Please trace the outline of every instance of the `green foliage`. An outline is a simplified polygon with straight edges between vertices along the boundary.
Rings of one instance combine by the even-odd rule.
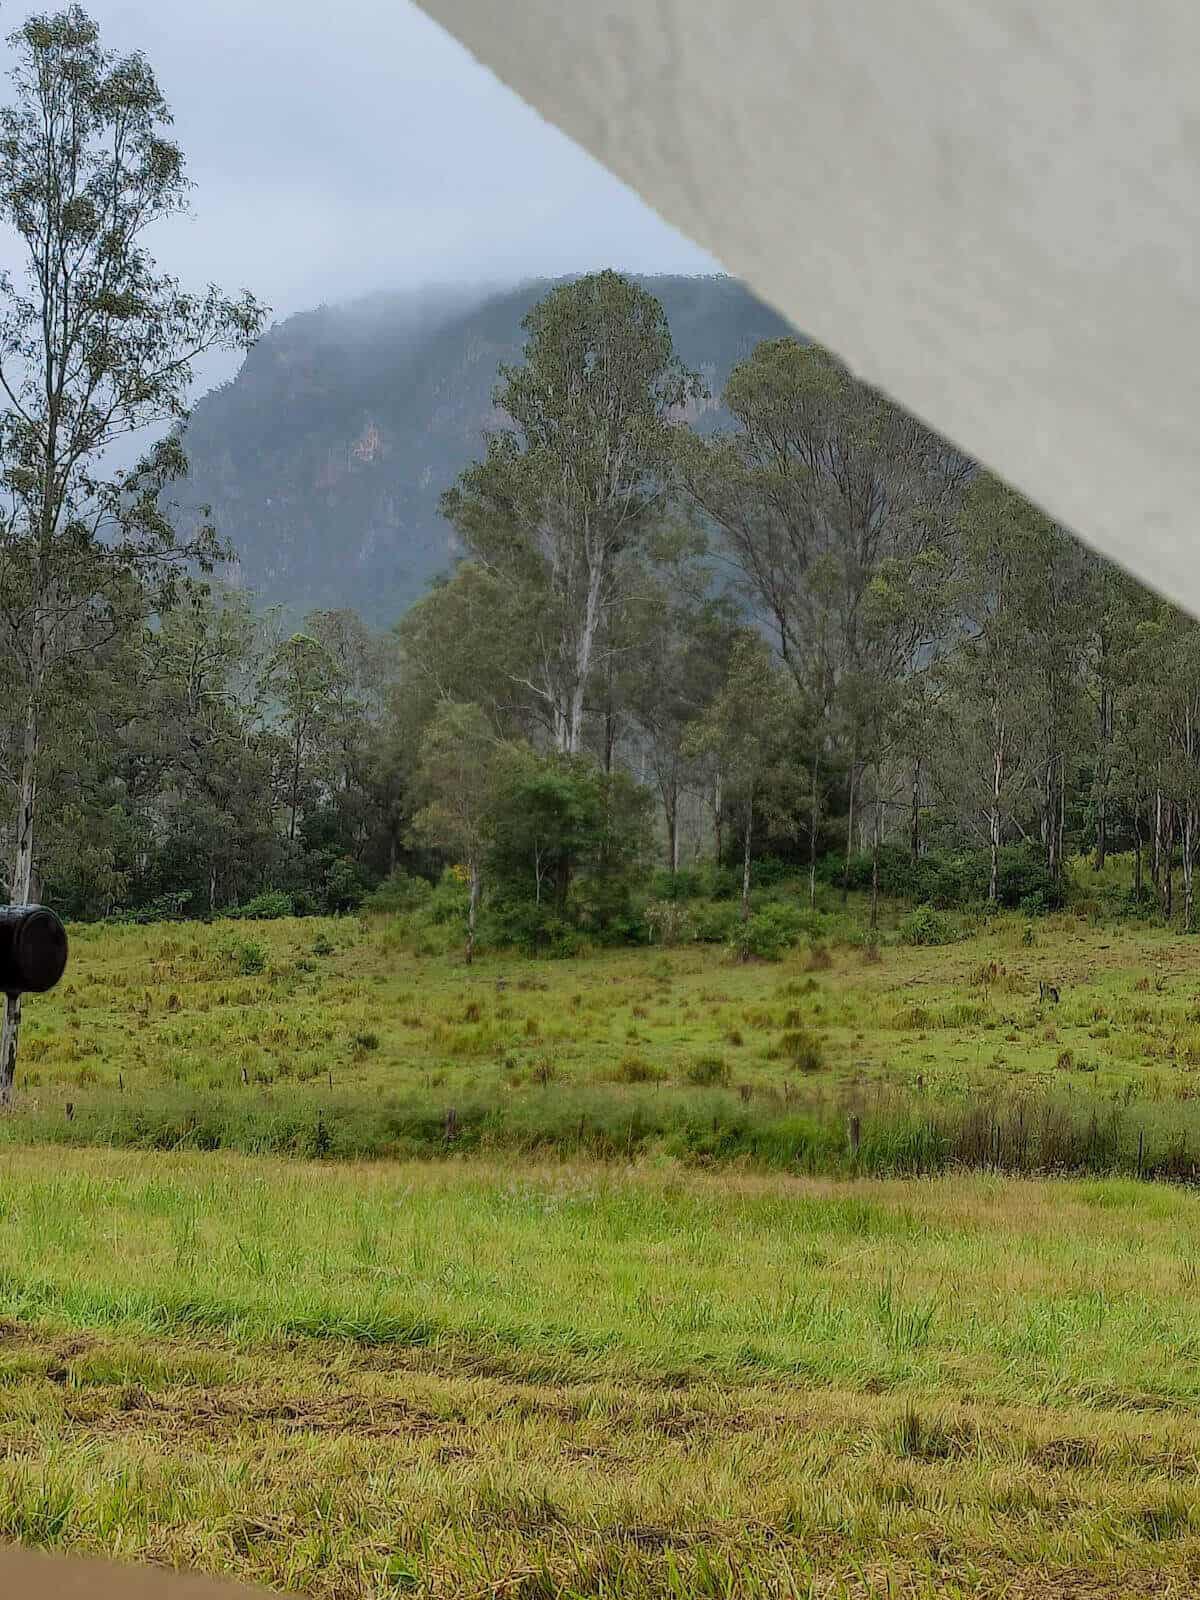
[[[291,896],[281,891],[273,890],[265,890],[241,906],[230,908],[226,914],[229,918],[254,921],[273,920],[294,915],[294,904]]]
[[[686,1072],[687,1081],[695,1086],[706,1087],[728,1084],[730,1076],[728,1064],[721,1056],[706,1055],[698,1058],[689,1065]]]
[[[930,906],[919,906],[904,919],[900,926],[900,937],[903,943],[916,946],[943,946],[954,942],[957,936],[954,927],[949,921]]]
[[[615,1083],[640,1084],[660,1082],[665,1076],[662,1070],[635,1053],[629,1053],[622,1057],[613,1071],[612,1078]]]
[[[452,868],[446,868],[428,896],[422,898],[420,906],[420,921],[436,925],[460,925],[466,915],[469,890],[464,878]]]
[[[265,972],[267,964],[267,952],[263,945],[254,941],[247,941],[239,944],[233,949],[233,958],[237,972],[243,976],[254,976]]]
[[[727,944],[734,940],[742,921],[739,907],[736,903],[717,901],[697,904],[691,911],[691,918],[697,940],[704,943]]]
[[[825,1064],[824,1054],[820,1041],[804,1029],[792,1029],[782,1035],[773,1053],[779,1059],[783,1059],[796,1071],[807,1073],[819,1071]]]
[[[330,865],[325,875],[322,887],[322,897],[325,911],[331,914],[344,914],[356,909],[363,903],[366,893],[362,870],[354,861],[347,857],[340,857]]]
[[[701,866],[681,868],[676,872],[661,869],[654,872],[649,880],[648,891],[652,899],[659,901],[690,901],[702,899],[735,899],[741,892],[741,875],[734,868],[712,863],[707,863]],[[773,881],[769,873],[764,882]]]
[[[507,898],[501,892],[488,902],[483,923],[485,943],[498,946],[512,946],[526,955],[565,959],[578,955],[584,948],[583,936],[573,922],[561,915],[553,902],[540,904],[523,898]]]
[[[732,932],[730,946],[739,958],[776,961],[795,946],[802,934],[808,930],[809,919],[800,908],[787,901],[773,900],[764,904],[745,921],[739,919]]]
[[[677,900],[652,900],[646,906],[643,913],[644,922],[649,931],[651,941],[667,947],[672,947],[689,942],[696,938],[696,924],[687,906]]]
[[[931,851],[914,860],[908,850],[884,845],[879,854],[880,891],[888,897],[945,910],[978,904],[987,899],[991,859],[986,851],[963,852]],[[1041,853],[1030,845],[1003,845],[998,854],[998,904],[1036,916],[1061,907],[1065,899],[1064,883],[1048,871]],[[848,887],[859,892],[870,890],[873,863],[869,852],[857,852],[849,860]],[[825,884],[840,884],[847,865],[843,856],[826,855],[819,864],[819,876]]]
[[[398,866],[386,878],[364,897],[364,909],[373,912],[396,914],[419,910],[429,902],[434,888],[427,878],[412,874]]]

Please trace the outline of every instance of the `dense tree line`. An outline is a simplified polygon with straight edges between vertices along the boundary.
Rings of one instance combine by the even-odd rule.
[[[742,916],[749,916],[758,857],[790,859],[815,899],[819,879],[880,894],[1054,904],[1071,854],[1130,852],[1129,900],[1192,923],[1200,761],[1200,650],[1195,623],[1141,588],[811,346],[785,339],[759,346],[733,371],[723,398],[733,426],[701,438],[680,417],[699,381],[676,361],[663,312],[645,291],[607,272],[557,289],[529,317],[526,363],[502,374],[497,399],[512,422],[444,498],[467,557],[389,632],[372,632],[350,611],[316,612],[292,631],[240,594],[188,581],[169,597],[130,570],[83,619],[47,694],[38,777],[44,825],[33,859],[35,881],[72,915],[213,913],[252,904],[345,910],[387,880],[461,869],[471,948],[484,904],[496,935],[549,944],[577,930],[644,937],[646,874],[725,862]],[[8,748],[21,750],[21,696],[11,694]]]
[[[297,630],[205,578],[226,550],[218,528],[172,516],[171,487],[185,471],[185,400],[193,361],[208,348],[251,343],[264,317],[251,296],[190,295],[153,266],[143,235],[182,208],[187,187],[165,104],[143,58],[110,56],[78,7],[29,22],[15,37],[15,100],[0,116],[0,213],[24,251],[24,273],[0,281],[0,615],[9,898],[43,895],[77,917],[349,909],[370,892],[398,905],[442,891],[465,920],[468,958],[479,934],[564,949],[577,937],[648,938],[703,863],[745,928],[766,856],[808,885],[868,889],[873,926],[882,894],[1048,906],[1062,897],[1067,859],[1129,852],[1128,905],[1193,925],[1200,774],[1200,636],[1193,621],[1148,593],[809,343],[772,338],[744,354],[720,396],[730,425],[708,436],[690,426],[704,384],[678,357],[663,306],[643,287],[611,271],[555,287],[526,317],[524,360],[500,369],[495,405],[505,421],[442,501],[466,555],[391,631],[374,632],[349,610],[313,612]],[[113,441],[148,430],[157,440],[130,470],[105,469]],[[10,1084],[20,1007],[8,1000],[0,1059],[0,1098]]]

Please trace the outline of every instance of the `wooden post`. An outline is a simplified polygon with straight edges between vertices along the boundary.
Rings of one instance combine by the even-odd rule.
[[[453,1142],[458,1136],[458,1122],[456,1109],[452,1107],[446,1112],[445,1125],[445,1136],[446,1142]]]
[[[861,1141],[861,1120],[859,1114],[855,1114],[850,1117],[849,1128],[849,1147],[852,1158],[857,1161],[859,1156]]]
[[[74,1106],[72,1102],[67,1102],[65,1108],[66,1121],[72,1121],[74,1117]]]

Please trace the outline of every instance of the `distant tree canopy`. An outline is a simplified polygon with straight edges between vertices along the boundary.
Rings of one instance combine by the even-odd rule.
[[[867,891],[874,924],[884,894],[944,905],[975,900],[1039,911],[1062,901],[1067,860],[1084,852],[1107,884],[1109,857],[1127,851],[1126,908],[1191,924],[1200,780],[1200,631],[809,344],[772,337],[734,365],[722,398],[731,425],[702,435],[687,420],[701,383],[677,358],[664,310],[645,289],[609,271],[556,287],[527,317],[525,361],[502,367],[495,399],[502,419],[478,462],[445,490],[445,511],[467,547],[463,561],[382,634],[348,611],[316,611],[287,631],[243,593],[163,585],[158,560],[107,562],[102,593],[54,636],[88,643],[62,650],[38,687],[40,821],[29,859],[47,894],[73,916],[206,914],[421,904],[460,931],[468,960],[481,938],[566,954],[584,939],[650,939],[673,925],[669,906],[703,872],[729,903],[714,925],[746,954],[768,948],[788,918],[757,926],[755,905],[782,870],[808,899]],[[7,698],[8,781],[18,792],[28,700]],[[12,593],[26,595],[37,545],[27,519],[13,536]]]

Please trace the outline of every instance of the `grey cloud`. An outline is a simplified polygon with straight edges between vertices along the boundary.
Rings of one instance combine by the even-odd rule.
[[[193,217],[170,225],[156,242],[160,259],[187,281],[251,287],[281,315],[325,301],[441,280],[497,282],[612,264],[638,270],[710,271],[716,264],[662,222],[633,195],[472,61],[464,50],[404,0],[92,0],[87,7],[113,48],[143,48],[171,104],[196,190]]]

